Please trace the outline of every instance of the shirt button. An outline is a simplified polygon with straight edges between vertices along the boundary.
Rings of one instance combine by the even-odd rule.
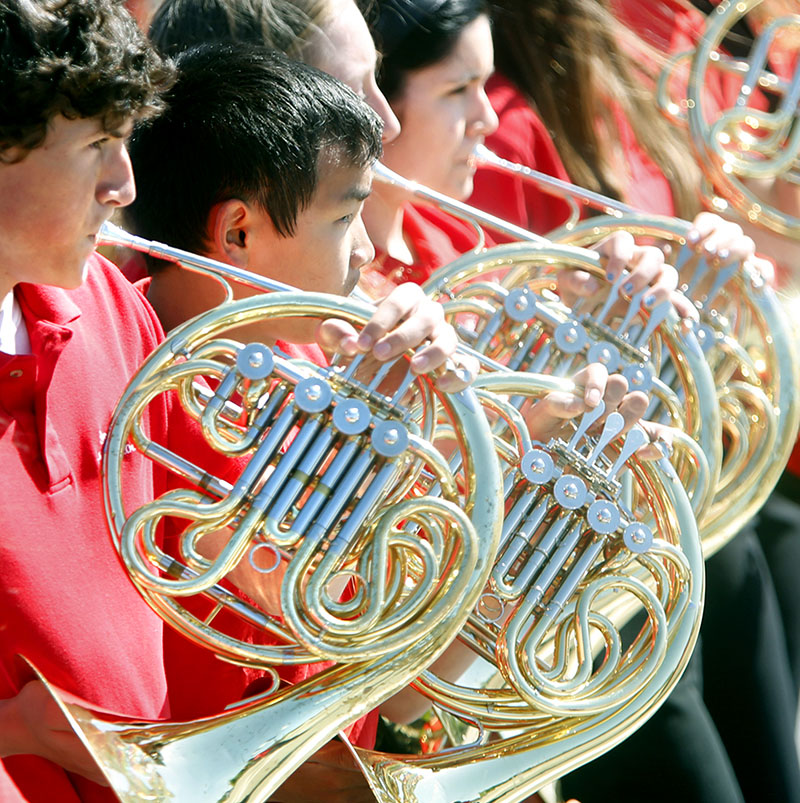
[[[18,378],[22,376],[23,376],[23,370],[19,369],[15,369],[9,372],[9,377],[14,378]]]

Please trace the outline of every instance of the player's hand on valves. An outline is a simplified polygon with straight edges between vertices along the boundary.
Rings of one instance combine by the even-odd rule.
[[[607,280],[613,283],[624,273],[621,291],[627,298],[647,289],[643,302],[645,307],[652,309],[666,300],[670,300],[680,318],[690,326],[699,316],[692,302],[678,291],[678,274],[674,267],[666,263],[663,251],[655,246],[638,246],[632,235],[625,231],[616,231],[593,247],[601,255]],[[586,272],[564,270],[559,273],[558,280],[559,293],[568,305],[576,298],[593,296],[602,286],[597,279]]]
[[[755,255],[756,246],[752,238],[746,235],[737,223],[726,220],[715,214],[701,211],[694,220],[687,236],[688,244],[707,259],[722,267],[737,262],[748,261],[768,284],[775,285],[775,265],[769,260]]]
[[[545,444],[550,438],[559,436],[567,422],[598,406],[602,400],[605,405],[605,411],[598,423],[602,422],[610,413],[617,411],[623,416],[625,424],[623,432],[627,430],[641,419],[648,406],[648,396],[640,391],[628,392],[628,380],[620,374],[610,374],[602,363],[591,363],[571,377],[574,384],[573,392],[554,391],[549,393],[524,412],[531,437]]]
[[[422,346],[410,361],[410,368],[417,374],[437,374],[436,385],[443,391],[454,392],[464,389],[474,380],[479,368],[477,361],[471,357],[457,353],[458,339],[452,326],[446,322],[441,305],[427,297],[420,287],[413,283],[405,283],[393,289],[387,297],[379,303],[372,317],[359,333],[347,322],[337,319],[329,319],[320,324],[317,331],[317,341],[324,350],[350,357],[360,354],[370,355],[379,362],[394,359],[408,350]]]
[[[108,784],[98,766],[70,725],[60,708],[42,682],[35,680],[27,683],[15,697],[0,701],[0,758],[15,755],[36,755],[49,760],[69,771],[76,773],[104,786]]]

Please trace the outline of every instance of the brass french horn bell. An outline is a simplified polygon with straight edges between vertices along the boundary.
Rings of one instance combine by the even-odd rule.
[[[407,369],[408,355],[377,373],[356,363],[320,368],[260,342],[241,342],[247,326],[264,321],[338,317],[360,326],[369,318],[372,309],[349,300],[311,293],[275,292],[236,301],[210,311],[177,328],[139,370],[117,406],[104,450],[103,473],[106,512],[114,544],[140,594],[170,625],[227,661],[265,668],[274,685],[266,695],[220,715],[185,723],[120,722],[63,704],[120,800],[264,801],[307,758],[341,729],[405,686],[445,648],[459,630],[489,577],[502,519],[500,473],[487,421],[472,391],[446,395]],[[174,395],[210,445],[236,469],[230,477],[221,477],[148,436],[147,418]],[[132,448],[168,473],[175,486],[153,501],[134,507],[127,493],[122,457]],[[266,578],[280,565],[280,611],[271,610],[250,588],[246,594],[228,576]],[[290,688],[279,688],[275,669],[281,665],[331,660],[334,665]],[[106,233],[105,239],[121,240],[228,277],[227,268],[159,245]],[[448,443],[459,459],[457,475],[433,442],[437,421],[446,421],[457,436]],[[222,531],[230,537],[211,555],[202,545],[209,533]],[[242,640],[226,624],[232,620],[262,634]],[[384,380],[389,369],[400,372],[387,394]]]

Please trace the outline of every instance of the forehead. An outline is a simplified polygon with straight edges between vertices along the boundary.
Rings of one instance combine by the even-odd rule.
[[[311,206],[328,206],[340,204],[345,202],[362,200],[369,193],[372,183],[372,166],[357,166],[347,154],[338,148],[328,148],[320,154],[318,165],[318,180]]]
[[[459,79],[466,77],[488,77],[493,70],[494,55],[490,23],[487,15],[481,15],[463,28],[450,52],[441,60],[431,65],[412,72],[424,74],[429,77],[434,74],[444,79],[448,78]]]
[[[364,75],[374,73],[376,63],[376,51],[364,18],[353,0],[332,0],[326,19],[321,27],[312,37],[309,44],[309,62],[314,66],[332,75],[347,84],[363,80]]]

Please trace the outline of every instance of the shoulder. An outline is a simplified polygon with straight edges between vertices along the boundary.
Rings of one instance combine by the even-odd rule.
[[[154,311],[141,292],[135,288],[114,264],[96,252],[89,257],[84,284],[74,292],[74,299],[81,311],[81,316],[87,318],[87,325],[101,325],[105,322],[116,335],[144,348],[147,353],[163,339],[163,331]]]

